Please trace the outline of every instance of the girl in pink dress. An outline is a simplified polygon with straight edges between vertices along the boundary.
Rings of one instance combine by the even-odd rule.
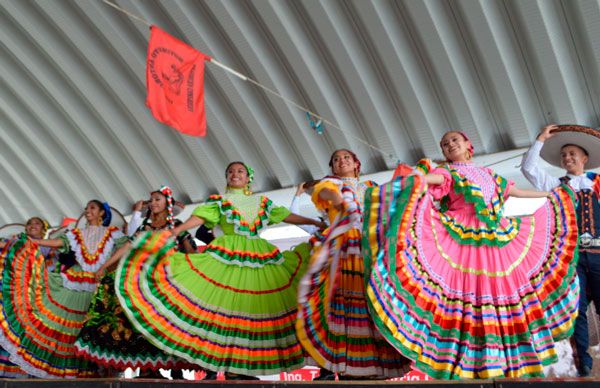
[[[577,231],[572,190],[565,185],[549,193],[521,190],[489,169],[471,164],[473,147],[465,134],[453,131],[445,134],[440,144],[447,163],[431,170],[428,162],[418,165],[425,175],[415,175],[397,179],[366,194],[363,246],[367,269],[367,292],[371,312],[380,331],[403,355],[415,361],[416,367],[432,377],[445,379],[543,376],[543,366],[558,361],[553,342],[570,336],[577,313],[579,290],[575,267],[577,259]],[[548,201],[531,216],[502,217],[503,203],[509,197],[548,197]]]

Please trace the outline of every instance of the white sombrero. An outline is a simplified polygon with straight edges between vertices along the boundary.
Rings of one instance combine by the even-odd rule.
[[[543,159],[554,166],[562,167],[560,154],[563,147],[570,144],[578,146],[587,151],[588,155],[588,160],[584,168],[587,169],[594,169],[600,167],[600,130],[584,126],[576,125],[559,125],[557,130],[552,131],[553,136],[545,140],[540,154]]]

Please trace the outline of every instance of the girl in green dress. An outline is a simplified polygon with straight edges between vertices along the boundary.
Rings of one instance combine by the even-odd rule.
[[[296,338],[294,326],[297,304],[297,283],[306,269],[310,247],[303,243],[292,251],[281,252],[273,245],[258,236],[268,225],[283,222],[323,226],[322,222],[292,214],[284,207],[275,206],[267,197],[251,194],[248,189],[254,172],[242,162],[233,162],[226,168],[227,188],[225,195],[213,195],[202,205],[197,207],[189,219],[171,232],[147,233],[138,238],[129,256],[121,262],[117,271],[117,292],[125,311],[137,329],[159,348],[215,372],[226,372],[227,378],[247,378],[251,376],[274,374],[299,368],[304,362],[303,351]],[[222,229],[222,235],[211,242],[203,253],[193,254],[178,253],[173,248],[174,242],[171,237],[199,225]]]

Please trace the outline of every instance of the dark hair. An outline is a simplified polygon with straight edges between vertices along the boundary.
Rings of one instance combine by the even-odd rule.
[[[305,190],[309,190],[310,189],[320,182],[322,180],[310,180],[312,181],[307,181],[303,183],[303,187]]]
[[[573,146],[578,148],[582,150],[583,151],[585,155],[589,157],[589,155],[588,151],[584,148],[576,144],[572,144],[571,143],[563,145],[560,149],[562,151],[565,147],[569,146]]]
[[[95,203],[100,209],[104,211],[104,206],[102,201],[95,199],[91,199],[93,200],[88,201],[88,204],[93,203]]]
[[[361,162],[353,151],[346,149],[336,149],[332,154],[329,161],[329,168],[330,166],[332,172],[335,174],[333,170],[333,159],[337,152],[343,151],[347,152],[352,156],[354,161],[357,165],[356,170],[355,168],[355,173],[357,177],[360,173],[361,166]]]

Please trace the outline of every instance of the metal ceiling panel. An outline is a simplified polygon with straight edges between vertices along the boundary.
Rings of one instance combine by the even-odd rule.
[[[205,86],[208,133],[204,139],[182,135],[154,120],[145,104],[145,58],[149,34],[148,27],[98,0],[0,0],[0,223],[19,222],[38,214],[57,224],[63,216],[77,216],[88,199],[99,197],[127,214],[132,203],[163,184],[171,184],[177,197],[188,203],[200,201],[226,185],[223,170],[229,161],[242,159],[257,169],[254,191],[273,191],[328,174],[328,157],[335,148],[348,147],[359,153],[365,174],[391,169],[398,160],[413,163],[421,157],[439,158],[438,140],[450,128],[464,130],[472,139],[478,154],[491,154],[528,146],[541,126],[553,122],[598,126],[600,103],[600,2],[593,0],[247,0],[113,0],[115,4],[152,23],[269,88],[337,124],[344,131],[328,126],[321,136],[309,127],[305,113],[283,100],[208,63],[205,75]],[[504,175],[514,176],[517,159],[497,166]]]

